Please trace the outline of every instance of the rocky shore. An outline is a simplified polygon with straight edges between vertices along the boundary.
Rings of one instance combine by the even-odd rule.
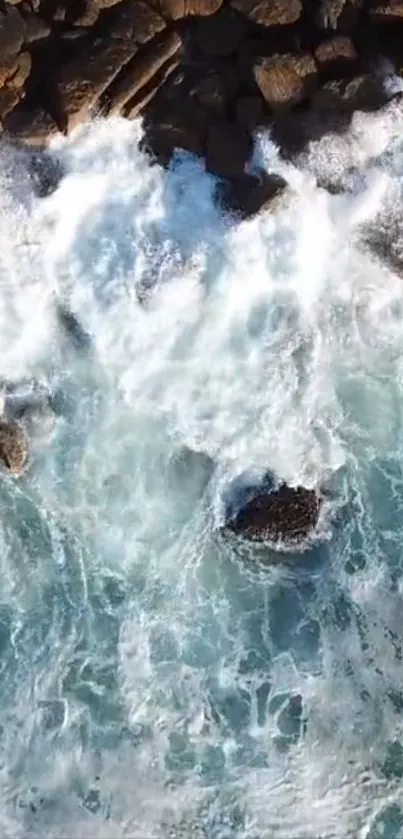
[[[27,143],[43,145],[56,132],[67,132],[91,116],[117,114],[131,118],[144,113],[147,147],[162,162],[168,161],[175,146],[204,156],[209,170],[225,178],[239,177],[251,153],[253,132],[261,126],[271,125],[284,150],[298,147],[311,134],[330,122],[345,125],[356,108],[371,110],[381,106],[387,96],[381,80],[380,61],[388,60],[399,73],[403,48],[403,2],[399,0],[3,0],[0,7],[0,122],[3,132]]]

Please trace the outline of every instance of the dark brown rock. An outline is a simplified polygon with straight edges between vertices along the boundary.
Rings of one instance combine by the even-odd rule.
[[[15,422],[10,422],[0,421],[0,460],[7,470],[14,474],[20,474],[24,469],[27,464],[29,451],[27,438],[21,425]]]
[[[207,75],[203,75],[192,87],[191,92],[192,98],[206,108],[219,114],[224,116],[228,108],[229,100],[234,96],[236,81],[232,76],[232,80],[225,74],[216,72]]]
[[[126,105],[123,111],[123,115],[127,118],[131,119],[135,118],[154,97],[159,90],[167,81],[173,72],[177,69],[179,62],[179,56],[175,54],[165,62],[159,70],[152,78],[150,83],[141,88],[129,101]]]
[[[372,2],[369,11],[370,16],[376,23],[386,23],[396,21],[402,21],[403,17],[403,0],[388,0],[385,2],[379,1],[381,2]]]
[[[195,35],[196,41],[199,47],[206,56],[220,57],[225,58],[236,52],[238,47],[246,33],[247,29],[247,24],[243,17],[230,9],[224,8],[213,16],[200,19],[196,28]]]
[[[209,171],[222,177],[234,178],[241,175],[252,152],[253,144],[249,135],[237,125],[227,120],[218,120],[210,124],[207,134],[206,166]]]
[[[74,16],[74,20],[73,23],[75,28],[79,27],[83,27],[87,28],[93,26],[97,22],[102,8],[99,5],[98,0],[84,0],[81,7],[79,14]]]
[[[18,55],[12,55],[10,56],[6,55],[4,56],[0,56],[0,86],[4,84],[13,74],[17,70],[18,66]]]
[[[311,93],[316,84],[317,72],[313,56],[309,53],[278,55],[262,58],[255,64],[254,71],[256,81],[264,98],[271,108],[275,109],[293,106],[307,98]]]
[[[230,6],[246,15],[253,23],[268,27],[278,25],[292,24],[299,20],[302,13],[302,5],[301,0],[230,0]]]
[[[0,57],[1,62],[5,57],[17,55],[23,46],[25,31],[25,24],[23,19],[18,10],[13,7],[8,7],[5,13],[0,11]]]
[[[268,124],[269,116],[267,105],[261,96],[257,93],[256,95],[252,95],[240,97],[236,102],[235,113],[237,123],[252,134],[257,128]]]
[[[235,518],[227,522],[227,528],[235,533],[253,541],[268,541],[292,543],[306,540],[312,533],[317,525],[322,500],[316,491],[301,487],[293,488],[283,484],[278,490],[261,494],[250,501],[239,511]]]
[[[23,14],[25,25],[25,33],[24,40],[25,44],[31,44],[45,39],[50,35],[51,29],[50,25],[44,20],[36,14],[31,11],[25,11],[24,9]]]
[[[7,116],[3,122],[3,126],[6,131],[14,137],[26,143],[40,146],[45,145],[50,138],[58,133],[58,127],[50,115],[39,104],[35,105],[24,102],[20,102]]]
[[[177,32],[168,32],[156,43],[144,48],[129,62],[107,90],[105,95],[109,101],[108,112],[113,113],[120,113],[124,107],[141,89],[147,85],[163,66],[181,48],[181,39]]]
[[[328,78],[332,77],[336,77],[352,74],[357,67],[358,56],[351,39],[347,36],[335,36],[319,44],[314,54],[321,75]]]
[[[288,185],[285,179],[274,173],[269,173],[262,171],[259,176],[244,173],[241,177],[234,180],[221,182],[217,187],[216,197],[225,211],[242,219],[246,219],[254,216],[263,210],[277,206],[279,197],[283,194]]]

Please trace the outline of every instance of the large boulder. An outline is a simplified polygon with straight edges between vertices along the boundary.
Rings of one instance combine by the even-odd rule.
[[[316,491],[300,487],[293,488],[283,484],[277,489],[260,493],[243,505],[233,518],[226,522],[226,527],[233,532],[249,540],[260,542],[264,541],[292,543],[305,541],[311,535],[317,524],[321,506],[321,497]]]
[[[276,55],[259,59],[254,68],[254,73],[257,84],[265,100],[272,109],[281,109],[294,106],[307,98],[315,87],[317,75],[316,65],[312,53],[305,52],[294,54]]]
[[[16,422],[12,422],[0,421],[0,462],[5,466],[8,471],[14,474],[20,474],[24,469],[27,463],[29,451],[27,438],[21,425]]]

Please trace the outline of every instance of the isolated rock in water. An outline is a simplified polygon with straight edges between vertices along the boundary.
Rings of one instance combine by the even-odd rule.
[[[262,172],[259,176],[245,173],[240,177],[232,181],[224,181],[219,184],[216,191],[216,196],[224,210],[242,219],[253,217],[261,211],[270,207],[274,208],[279,198],[287,187],[287,181],[275,173]]]
[[[0,460],[10,472],[17,474],[21,473],[26,465],[29,453],[28,442],[24,431],[21,425],[15,422],[10,422],[0,421]]]
[[[233,519],[227,522],[226,527],[237,534],[254,541],[276,541],[293,542],[305,540],[316,527],[320,511],[321,499],[317,492],[303,487],[292,488],[284,484],[274,491],[260,493],[242,507]]]

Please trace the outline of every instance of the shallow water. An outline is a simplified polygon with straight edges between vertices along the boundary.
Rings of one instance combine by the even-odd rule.
[[[361,244],[361,230],[371,221],[386,225],[391,211],[399,219],[403,165],[403,113],[395,104],[381,116],[357,116],[347,138],[324,138],[297,167],[282,162],[267,136],[257,141],[256,158],[285,176],[292,187],[286,201],[274,212],[236,226],[221,216],[213,201],[214,181],[192,157],[179,154],[169,173],[152,166],[137,148],[141,126],[117,120],[92,124],[52,147],[68,172],[54,194],[42,200],[33,195],[22,156],[4,145],[0,151],[0,379],[37,382],[51,398],[52,412],[37,413],[30,427],[33,454],[28,472],[17,481],[1,475],[0,726],[0,832],[3,837],[59,837],[181,839],[370,839],[403,837],[402,543],[403,284]],[[325,486],[328,496],[316,538],[304,554],[284,556],[267,547],[248,547],[220,532],[227,489],[238,475],[259,477],[266,468],[288,483]],[[347,182],[346,195],[331,195],[316,186],[317,174]],[[81,331],[76,341],[62,325],[57,305],[76,315]]]

